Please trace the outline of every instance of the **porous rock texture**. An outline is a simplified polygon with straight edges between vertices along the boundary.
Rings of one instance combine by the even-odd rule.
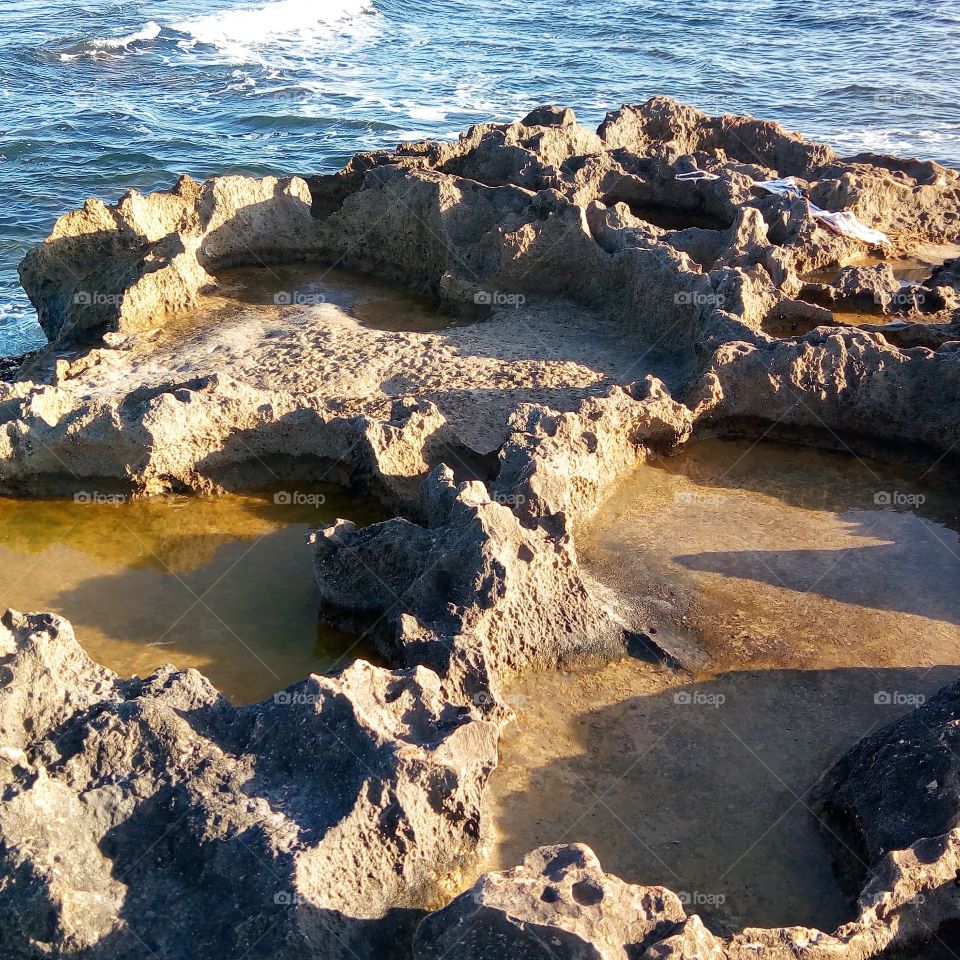
[[[519,868],[483,875],[471,889],[419,923],[413,950],[414,960],[435,960],[454,953],[465,960],[498,960],[505,957],[538,960],[832,960],[863,960],[934,937],[944,920],[956,919],[960,898],[955,882],[960,860],[960,832],[955,831],[934,841],[922,840],[885,858],[860,897],[858,917],[831,934],[808,928],[747,929],[727,939],[714,935],[695,913],[687,917],[680,897],[665,888],[634,886],[604,873],[593,851],[581,844],[544,847],[530,853]]]
[[[508,506],[491,499],[483,484],[475,481],[456,488],[449,468],[440,467],[425,481],[425,525],[398,519],[359,529],[344,519],[311,536],[316,558],[316,577],[324,607],[339,619],[377,638],[386,655],[402,663],[427,663],[443,675],[450,691],[477,704],[493,706],[499,701],[499,681],[511,672],[570,664],[590,658],[611,659],[625,654],[623,633],[582,582],[570,537],[554,538],[542,529],[525,529]]]
[[[484,783],[496,760],[497,730],[511,717],[501,691],[511,673],[624,655],[640,627],[578,569],[575,530],[616,480],[644,458],[667,454],[699,431],[798,436],[823,444],[911,443],[945,453],[957,443],[957,264],[943,266],[908,291],[893,265],[924,243],[950,254],[960,238],[960,175],[937,164],[865,154],[850,159],[763,120],[705,114],[662,97],[612,112],[596,132],[581,128],[569,108],[541,106],[517,124],[478,124],[453,143],[414,143],[356,157],[335,175],[180,182],[174,190],[68,213],[21,265],[21,279],[53,344],[0,386],[0,481],[8,493],[37,493],[89,477],[145,495],[177,490],[212,492],[299,476],[369,487],[403,515],[361,530],[344,519],[312,535],[317,581],[328,618],[371,633],[394,670],[358,663],[334,677],[311,677],[267,703],[235,709],[193,671],[124,681],[87,660],[63,620],[7,614],[0,642],[0,945],[10,957],[67,956],[259,957],[582,957],[863,959],[918,942],[960,914],[955,888],[960,842],[944,818],[936,841],[923,839],[930,810],[891,829],[856,762],[838,767],[835,808],[864,812],[871,853],[855,881],[859,916],[833,933],[796,928],[748,930],[721,941],[666,890],[630,886],[604,874],[590,850],[577,846],[534,851],[518,869],[488,876],[421,924],[422,909],[457,891],[457,873],[482,844]],[[334,263],[416,289],[465,321],[437,330],[374,329],[349,302],[302,300],[279,280],[273,301],[230,297],[229,268]],[[809,207],[850,211],[891,238],[880,250],[828,231]],[[776,195],[756,184],[787,176],[803,195]],[[855,308],[877,322],[857,331],[843,317]]]
[[[396,151],[357,155],[339,174],[283,180],[224,177],[200,185],[183,178],[170,194],[128,195],[112,208],[95,201],[59,220],[50,237],[25,257],[20,276],[59,352],[106,334],[106,348],[29,363],[0,399],[6,442],[0,445],[0,476],[18,483],[58,466],[53,454],[33,457],[22,436],[62,454],[62,435],[70,435],[69,468],[83,475],[121,475],[140,492],[216,484],[221,450],[241,435],[281,431],[289,418],[311,422],[336,412],[388,421],[391,400],[406,396],[434,403],[449,425],[448,437],[472,451],[494,454],[507,438],[509,417],[525,402],[569,413],[583,400],[655,373],[682,391],[704,419],[734,428],[743,419],[795,419],[811,426],[823,406],[829,427],[873,418],[890,437],[947,447],[955,441],[940,428],[957,420],[950,395],[940,395],[936,412],[912,404],[914,385],[951,379],[957,299],[947,270],[928,280],[922,318],[890,266],[844,267],[867,253],[891,259],[922,243],[957,243],[960,176],[935,164],[865,155],[842,161],[833,150],[763,121],[727,116],[714,119],[662,97],[611,113],[596,133],[583,129],[563,107],[541,108],[514,125],[475,125],[456,142],[402,144]],[[230,312],[210,307],[223,268],[293,261],[325,262],[378,274],[439,297],[449,310],[490,304],[490,320],[433,334],[372,331],[327,305],[289,304]],[[788,176],[821,208],[851,211],[892,236],[888,248],[872,251],[816,222],[804,197],[770,195],[755,183]],[[196,386],[237,421],[208,431],[171,398]],[[159,420],[204,439],[166,464],[160,447],[168,445]],[[877,322],[864,334],[835,321],[830,308],[871,305]],[[832,327],[830,333],[780,339],[765,332],[790,319]],[[170,329],[187,306],[199,316],[184,334],[159,344],[143,330]],[[810,270],[837,269],[833,282],[804,280]],[[894,342],[925,347],[903,355],[884,333],[887,327]],[[676,178],[697,169],[714,177],[693,182]],[[851,373],[863,379],[868,388],[849,391]],[[760,366],[770,369],[769,385],[758,384]],[[143,465],[146,446],[158,463]]]
[[[235,709],[197,672],[164,670],[144,680],[123,680],[88,659],[65,621],[51,616],[7,613],[0,628],[0,740],[0,951],[6,956],[144,957],[383,957],[392,938],[405,936],[442,870],[454,868],[480,830],[480,793],[496,759],[497,728],[466,706],[454,706],[441,695],[438,676],[423,667],[394,673],[359,661],[335,677],[310,677],[262,704]]]
[[[517,957],[579,957],[600,960],[623,960],[630,956],[642,956],[645,948],[686,919],[678,896],[661,887],[638,887],[603,873],[594,852],[582,843],[539,848],[528,855],[521,866],[506,872],[485,874],[471,890],[420,923],[414,947],[415,960],[437,960],[452,953],[472,958]]]

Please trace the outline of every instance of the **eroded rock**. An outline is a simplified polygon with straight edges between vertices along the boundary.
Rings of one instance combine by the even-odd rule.
[[[414,960],[439,960],[453,951],[465,960],[512,957],[564,960],[622,960],[644,956],[650,946],[685,920],[684,908],[677,896],[664,888],[633,886],[603,872],[594,851],[581,843],[538,848],[526,857],[523,864],[511,870],[483,875],[470,890],[419,924],[413,952]]]
[[[455,486],[450,469],[437,468],[423,485],[425,526],[398,519],[360,529],[343,520],[312,535],[317,581],[325,608],[376,637],[388,656],[406,664],[428,663],[443,676],[452,695],[491,709],[498,705],[500,682],[512,672],[622,656],[626,651],[624,633],[580,578],[571,538],[523,526],[507,504],[492,500],[484,485],[476,482]]]
[[[624,654],[630,630],[579,572],[573,530],[623,472],[646,456],[668,453],[697,430],[769,433],[827,443],[908,443],[947,452],[957,444],[955,270],[937,270],[909,311],[925,333],[838,329],[832,308],[854,304],[900,315],[902,288],[888,266],[854,266],[865,245],[826,230],[809,205],[853,213],[891,236],[878,255],[906,254],[916,242],[956,242],[960,233],[960,177],[939,165],[864,154],[850,160],[763,120],[705,114],[662,97],[610,113],[597,132],[584,129],[566,107],[542,106],[516,124],[478,124],[452,143],[416,143],[355,157],[338,175],[300,179],[221,178],[66,214],[20,269],[53,346],[0,385],[0,479],[14,492],[41,492],[52,477],[97,477],[148,495],[174,489],[216,491],[258,462],[313,463],[324,479],[368,484],[406,515],[362,530],[343,520],[313,535],[317,577],[327,616],[371,631],[398,671],[357,663],[335,677],[311,677],[269,702],[235,710],[197,673],[165,670],[145,680],[123,680],[87,660],[63,620],[9,614],[0,635],[0,945],[12,956],[141,957],[144,949],[184,960],[231,955],[272,958],[404,955],[422,911],[482,840],[482,787],[495,761],[503,682],[513,672]],[[517,870],[491,876],[420,925],[415,951],[425,959],[449,948],[469,957],[552,956],[866,960],[893,945],[917,943],[957,913],[953,769],[916,723],[902,742],[878,741],[878,752],[900,770],[936,768],[919,803],[910,784],[869,768],[866,746],[833,775],[832,799],[859,828],[865,848],[858,919],[831,933],[800,928],[748,930],[722,941],[662,889],[634,887],[606,875],[586,847],[536,851]],[[206,312],[223,267],[291,261],[338,262],[437,296],[445,308],[492,308],[482,323],[439,334],[373,332],[331,305]],[[770,334],[791,321],[821,328],[801,336]],[[841,271],[833,284],[803,279],[823,267]],[[762,183],[793,176],[792,190],[773,195]],[[898,790],[914,805],[897,819]],[[930,715],[942,731],[950,710]]]
[[[235,709],[196,672],[163,670],[145,680],[121,680],[83,655],[68,623],[54,616],[6,613],[0,633],[4,672],[0,685],[0,784],[0,945],[8,958],[54,953],[95,958],[140,957],[145,949],[173,959],[246,954],[252,957],[383,957],[388,945],[401,943],[444,873],[473,852],[479,838],[480,791],[496,759],[497,728],[467,706],[453,706],[441,696],[439,677],[424,668],[392,673],[359,661],[335,677],[311,677],[261,704]]]

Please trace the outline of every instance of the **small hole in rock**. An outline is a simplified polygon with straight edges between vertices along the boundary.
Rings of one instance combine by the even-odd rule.
[[[573,884],[571,890],[573,896],[577,903],[583,906],[591,906],[599,903],[603,900],[604,896],[603,890],[597,882],[592,880],[582,880]]]

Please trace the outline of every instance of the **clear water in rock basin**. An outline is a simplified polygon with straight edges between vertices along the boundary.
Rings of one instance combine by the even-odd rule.
[[[319,264],[304,263],[291,265],[236,268],[219,272],[216,278],[219,285],[215,299],[264,306],[274,306],[282,309],[320,306],[326,304],[341,308],[364,326],[389,331],[431,332],[462,322],[464,318],[441,312],[439,299],[414,293],[404,288],[367,275]]]
[[[823,0],[813,5],[784,0],[641,4],[612,0],[475,0],[467,6],[446,0],[86,0],[5,0],[0,6],[0,289],[0,353],[16,354],[43,343],[34,314],[18,285],[15,266],[27,247],[47,235],[55,217],[93,195],[113,201],[129,187],[144,191],[170,188],[179,172],[202,178],[222,173],[279,174],[336,170],[357,150],[395,147],[401,140],[454,136],[474,122],[517,120],[536,104],[559,101],[574,106],[585,123],[596,125],[608,109],[664,93],[711,112],[751,113],[829,141],[845,154],[870,149],[960,163],[960,128],[953,79],[960,63],[960,12],[955,0],[934,0],[910,6],[896,0]]]
[[[922,283],[929,279],[934,269],[947,261],[960,257],[960,244],[938,244],[923,242],[916,245],[911,255],[898,257],[885,257],[872,254],[867,254],[849,259],[843,266],[833,266],[809,272],[803,279],[812,282],[832,284],[838,282],[841,271],[844,267],[870,267],[886,264],[891,268],[896,278],[903,283]]]
[[[27,611],[55,611],[71,621],[88,655],[124,676],[146,675],[163,663],[197,668],[236,703],[260,700],[313,672],[322,672],[361,656],[371,660],[373,651],[356,639],[321,623],[306,532],[341,516],[362,523],[382,519],[377,507],[326,486],[217,497],[169,497],[129,502],[109,494],[81,492],[72,500],[0,500],[0,606]]]
[[[507,730],[491,785],[495,826],[492,865],[507,866],[537,843],[579,840],[593,845],[606,869],[636,883],[661,883],[681,893],[718,930],[797,923],[830,929],[851,916],[852,907],[840,894],[808,804],[814,782],[845,750],[960,675],[960,550],[955,497],[920,471],[894,469],[851,457],[766,443],[703,441],[674,459],[641,467],[617,489],[577,539],[580,559],[592,576],[615,592],[637,624],[692,666],[686,675],[630,659],[591,673],[530,676],[511,692],[520,720]]]

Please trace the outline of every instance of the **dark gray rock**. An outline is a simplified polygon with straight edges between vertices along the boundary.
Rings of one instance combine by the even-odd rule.
[[[826,840],[833,850],[837,862],[852,889],[859,890],[867,873],[890,851],[905,849],[923,838],[936,838],[960,826],[960,680],[942,689],[935,697],[895,722],[861,741],[835,764],[818,785],[815,800]]]

